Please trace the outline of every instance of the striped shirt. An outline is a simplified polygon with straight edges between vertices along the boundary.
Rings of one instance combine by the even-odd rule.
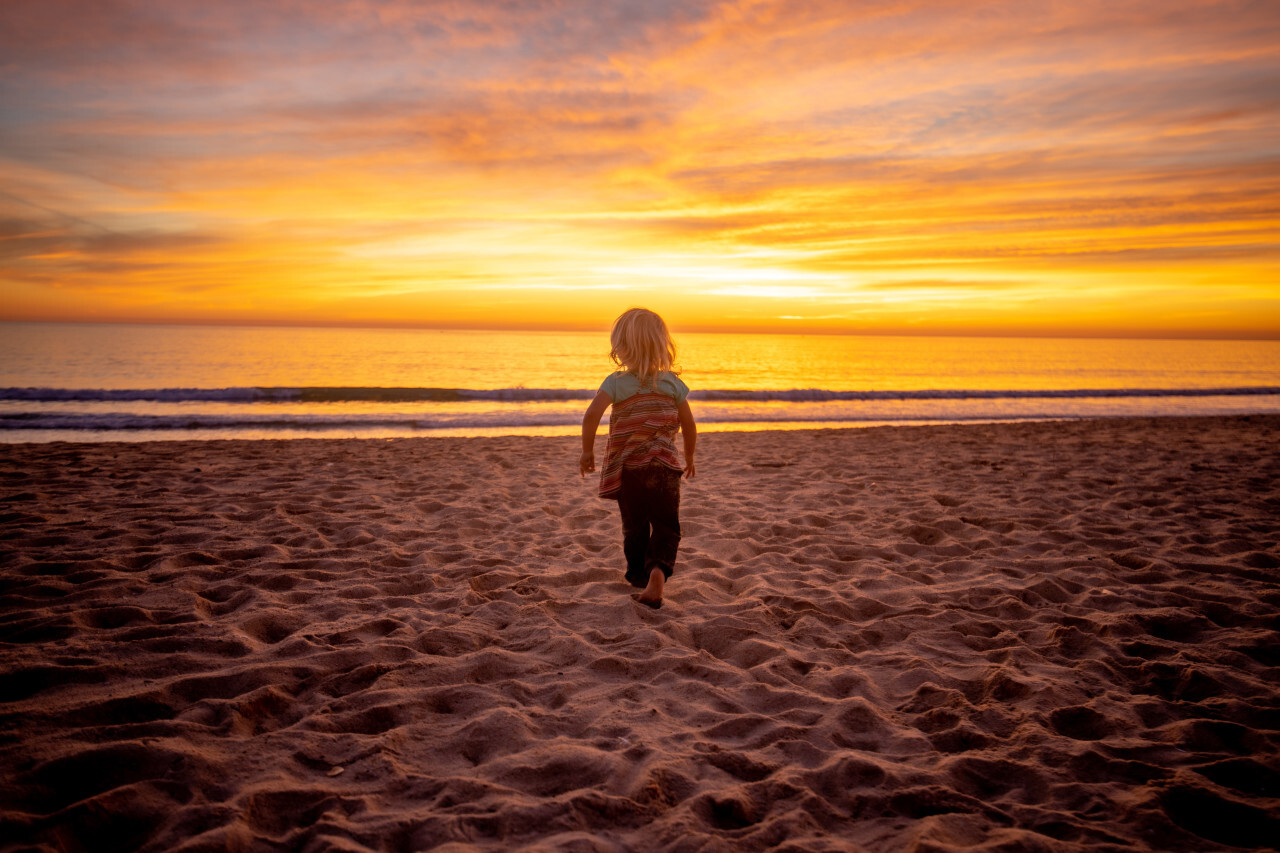
[[[673,440],[680,427],[677,401],[666,393],[640,392],[613,404],[609,427],[609,436],[604,464],[601,475],[599,494],[601,498],[616,499],[621,487],[622,469],[656,463],[680,471],[681,467]]]

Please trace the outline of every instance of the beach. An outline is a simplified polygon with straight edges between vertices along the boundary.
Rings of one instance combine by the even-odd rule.
[[[0,848],[53,850],[642,851],[1202,851],[1277,848],[1280,825],[1280,415],[718,433],[699,436],[697,477],[683,488],[681,556],[660,611],[636,605],[623,581],[618,509],[577,473],[579,439],[569,437],[11,444],[0,448]]]

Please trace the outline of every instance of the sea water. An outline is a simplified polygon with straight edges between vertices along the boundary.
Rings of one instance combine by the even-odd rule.
[[[611,369],[607,331],[588,333],[381,329],[2,323],[0,327],[0,442],[249,438],[455,436],[519,434],[566,435],[576,433],[584,408]],[[1125,416],[1280,413],[1280,342],[678,333],[679,365],[699,426],[703,431]]]

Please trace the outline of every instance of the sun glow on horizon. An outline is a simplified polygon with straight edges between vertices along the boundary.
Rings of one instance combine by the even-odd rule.
[[[8,77],[0,85],[0,319],[568,328],[598,328],[631,304],[651,304],[677,325],[705,330],[1280,337],[1280,72],[1274,49],[1280,6],[1183,0],[1037,8],[1002,0],[979,17],[964,5],[924,0],[898,5],[710,0],[490,6],[399,2],[308,7],[306,14],[242,4],[126,3],[77,17],[73,0],[15,0],[0,7],[0,39]]]

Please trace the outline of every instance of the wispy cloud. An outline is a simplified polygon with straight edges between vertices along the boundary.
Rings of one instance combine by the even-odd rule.
[[[1066,4],[811,0],[512,0],[502,3],[391,0],[309,3],[12,0],[0,5],[0,287],[21,288],[22,316],[65,316],[70,287],[92,316],[130,317],[142,311],[252,319],[460,322],[496,290],[538,295],[570,323],[612,308],[621,280],[703,327],[730,315],[757,327],[781,316],[818,318],[836,328],[858,305],[858,329],[875,322],[874,299],[943,305],[963,297],[965,324],[1044,327],[1035,312],[1011,313],[1002,301],[1015,293],[1091,324],[1104,314],[1119,330],[1166,322],[1170,331],[1195,332],[1195,305],[1203,305],[1204,333],[1280,334],[1280,180],[1280,7],[1265,0],[1097,0]],[[1153,319],[1148,295],[1172,288],[1179,313]],[[911,321],[959,330],[957,314],[941,309]],[[244,296],[273,286],[289,299]],[[787,298],[805,310],[778,311]]]

